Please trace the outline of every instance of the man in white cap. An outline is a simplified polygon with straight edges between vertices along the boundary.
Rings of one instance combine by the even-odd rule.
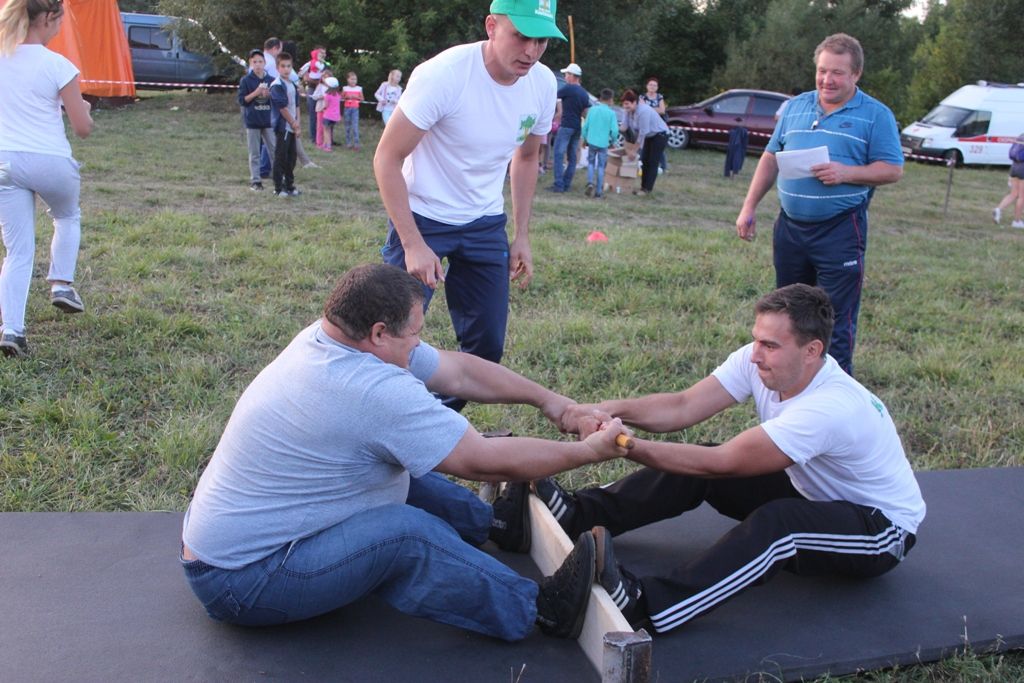
[[[426,307],[438,282],[446,282],[446,298],[460,350],[498,363],[503,353],[508,312],[510,279],[525,289],[534,274],[528,228],[536,185],[539,150],[551,127],[557,93],[555,77],[540,61],[550,38],[566,39],[555,23],[556,0],[494,0],[484,24],[488,40],[452,47],[420,65],[412,72],[407,88],[376,149],[374,168],[390,228],[382,252],[384,261],[404,268],[424,284]],[[510,246],[507,236],[503,192],[505,174],[510,162],[511,192],[514,235]],[[461,409],[461,402],[451,401],[450,406]]]
[[[562,114],[558,131],[553,144],[553,185],[547,189],[553,192],[567,192],[570,188],[577,162],[577,155],[582,126],[582,116],[585,110],[590,107],[590,98],[586,90],[581,85],[582,69],[576,63],[571,63],[561,71],[565,78],[565,83],[558,91],[558,97],[562,105]]]

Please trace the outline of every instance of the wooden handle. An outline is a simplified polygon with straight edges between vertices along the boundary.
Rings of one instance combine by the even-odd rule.
[[[635,443],[632,438],[631,438],[625,434],[619,434],[616,438],[616,444],[621,447],[628,449],[632,449],[635,445]]]

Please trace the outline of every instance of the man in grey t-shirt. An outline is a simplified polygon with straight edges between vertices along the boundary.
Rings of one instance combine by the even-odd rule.
[[[536,406],[556,425],[572,401],[496,364],[469,354],[439,351],[421,341],[423,289],[418,280],[400,268],[381,264],[358,267],[344,275],[325,306],[324,317],[298,334],[283,352],[255,378],[239,399],[184,518],[182,558],[188,582],[212,618],[242,625],[264,625],[299,620],[330,612],[372,592],[402,611],[508,640],[525,638],[536,622],[550,635],[578,636],[594,574],[594,545],[586,544],[574,553],[574,566],[538,584],[520,576],[477,547],[490,538],[505,550],[529,549],[526,484],[511,485],[492,507],[438,473],[485,481],[525,481],[627,453],[614,442],[624,428],[614,419],[581,443],[522,438],[484,439],[461,415],[443,406],[431,391],[480,402],[524,403]]]

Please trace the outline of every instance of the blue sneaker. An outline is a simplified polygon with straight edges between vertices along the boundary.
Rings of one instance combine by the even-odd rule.
[[[76,290],[72,287],[68,286],[52,290],[50,296],[51,304],[67,313],[79,313],[85,310],[84,304]]]

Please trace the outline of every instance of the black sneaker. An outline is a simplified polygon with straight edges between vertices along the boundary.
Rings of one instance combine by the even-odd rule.
[[[265,190],[263,185],[262,182],[252,182],[250,185],[250,190],[257,192]]]
[[[636,578],[625,570],[616,562],[612,542],[612,537],[606,528],[597,525],[591,532],[594,538],[596,550],[596,559],[595,564],[598,582],[606,590],[613,601],[634,629],[649,620],[643,598],[642,586]]]
[[[12,332],[4,332],[0,338],[0,349],[6,357],[21,358],[28,356],[28,347],[25,335],[18,335]]]
[[[532,485],[535,493],[546,505],[560,525],[567,533],[571,532],[573,519],[576,511],[576,505],[575,496],[562,488],[554,478],[549,477],[534,481]]]
[[[531,546],[531,531],[528,506],[529,488],[528,483],[508,483],[493,504],[493,516],[489,536],[502,550],[523,553],[528,552]]]
[[[588,602],[595,576],[595,546],[593,534],[589,531],[580,535],[572,551],[554,574],[541,580],[537,600],[537,623],[545,634],[556,637],[577,638],[582,630]]]
[[[586,185],[585,192],[586,197],[590,197],[594,195],[594,191],[595,189],[593,184],[589,183]]]
[[[84,304],[76,290],[72,287],[67,287],[56,290],[52,290],[50,296],[51,304],[65,312],[70,313],[79,313],[85,310]]]

